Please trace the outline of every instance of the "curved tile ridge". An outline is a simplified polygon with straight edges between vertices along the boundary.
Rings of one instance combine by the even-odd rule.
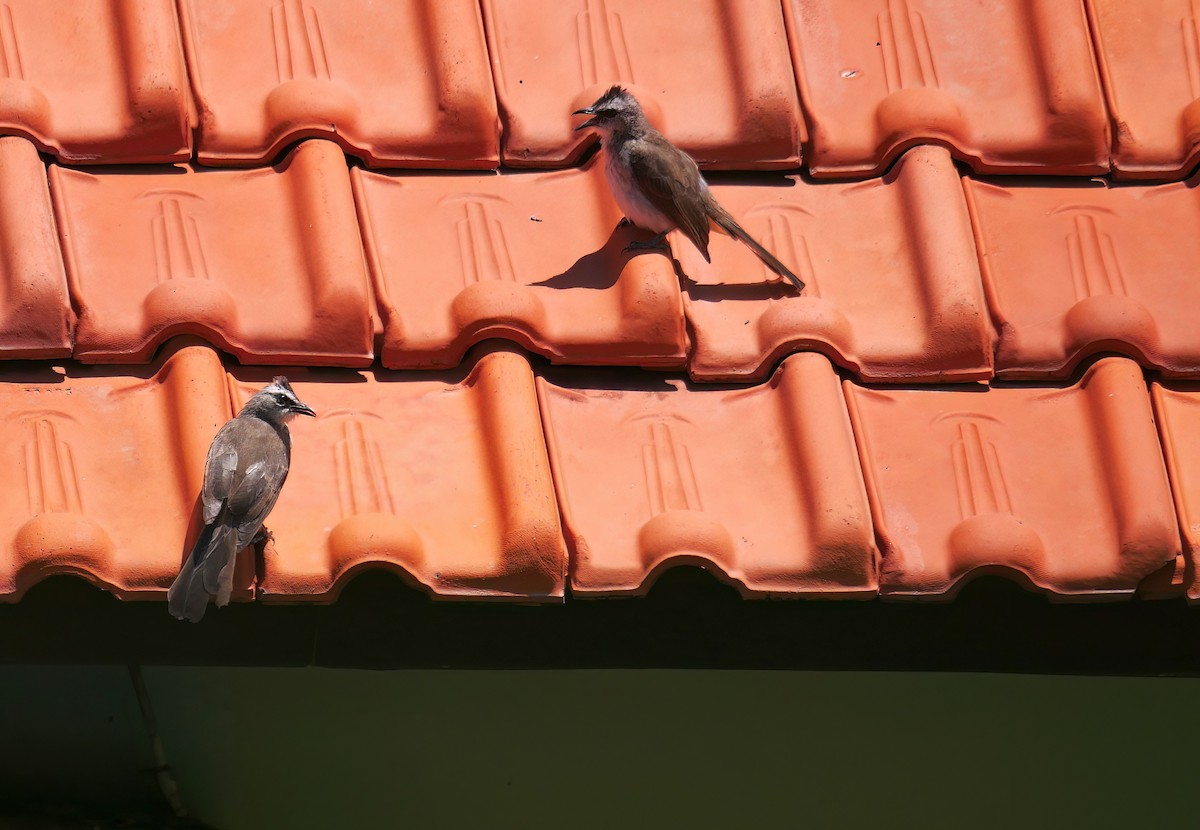
[[[1121,178],[1177,178],[1200,163],[1200,7],[1191,0],[1163,0],[1150,4],[1125,2],[1121,0],[1086,0],[1114,131],[1114,172]]]
[[[1119,350],[1171,376],[1200,375],[1200,342],[1195,335],[1195,321],[1200,309],[1200,280],[1196,279],[1200,250],[1200,176],[1187,182],[1155,186],[1105,186],[1103,182],[964,180],[975,228],[987,293],[999,333],[996,374],[1007,377],[1065,377],[1084,359],[1097,352]]]
[[[273,158],[283,147],[299,138],[320,137],[335,140],[373,166],[460,168],[493,168],[499,164],[499,119],[479,8],[473,0],[181,0],[180,9],[200,117],[197,157],[203,163],[245,166]]]
[[[67,291],[66,276],[56,233],[45,168],[32,144],[23,138],[0,137],[0,358],[53,358],[70,356],[74,318]]]
[[[814,176],[870,176],[884,169],[903,149],[918,143],[943,143],[979,171],[1067,174],[1092,174],[1109,170],[1109,130],[1082,0],[1025,0],[1003,3],[947,3],[930,0],[865,0],[849,3],[832,0],[786,0],[784,7],[801,96],[813,136],[805,154]]]
[[[835,372],[825,358],[813,353],[789,356],[767,384],[751,388],[727,389],[614,373],[561,372],[538,379],[538,393],[563,520],[572,550],[571,592],[576,595],[644,594],[662,569],[686,562],[715,570],[747,596],[871,598],[876,592],[876,553],[862,477],[855,457],[853,437]]]
[[[600,165],[593,163],[583,170],[474,176],[452,175],[395,176],[355,169],[352,175],[363,235],[384,327],[381,360],[388,368],[447,368],[457,365],[471,344],[493,337],[508,338],[557,363],[683,366],[687,341],[677,277],[670,259],[658,252],[627,253],[622,250],[639,233],[631,228],[614,229],[621,217],[609,194]]]
[[[184,60],[172,0],[101,0],[97,2],[46,3],[39,0],[6,0],[0,4],[0,132],[26,136],[64,161],[78,163],[159,163],[186,159],[190,156],[193,115],[187,88]]]
[[[117,172],[50,167],[50,179],[72,295],[79,310],[74,356],[87,363],[143,362],[163,340],[182,333],[203,336],[246,363],[362,366],[373,359],[368,280],[344,156],[333,142],[305,141],[275,167],[248,171],[205,171],[183,165]]]
[[[0,373],[0,474],[11,486],[9,496],[0,501],[0,601],[15,601],[34,583],[53,574],[75,574],[127,599],[162,598],[179,568],[190,535],[199,530],[194,518],[208,446],[216,432],[231,415],[223,368],[216,353],[202,345],[179,349],[153,367],[136,367],[122,373],[72,365],[68,368],[3,366]],[[248,584],[241,580],[241,595],[246,597]]]
[[[1179,571],[1180,540],[1145,381],[1137,364],[1122,358],[1106,358],[1091,366],[1076,385],[1065,388],[997,388],[970,390],[872,390],[844,382],[883,555],[880,593],[891,596],[948,598],[973,576],[1000,572],[1060,599],[1124,598],[1132,595],[1146,578],[1156,582],[1162,571]]]
[[[297,370],[287,373],[298,396],[319,413],[315,423],[299,424],[294,431],[292,464],[288,482],[267,524],[274,534],[274,553],[268,548],[260,597],[266,601],[332,601],[357,571],[377,567],[393,569],[435,596],[562,601],[566,556],[540,424],[532,370],[524,357],[509,351],[484,353],[463,379],[382,371]],[[270,378],[271,371],[238,367],[230,378],[233,401],[239,405]]]
[[[630,88],[648,110],[652,123],[709,169],[787,169],[796,167],[805,133],[778,0],[658,0],[652,4],[630,0],[482,0],[486,27],[504,123],[503,162],[510,167],[559,167],[575,163],[588,145],[588,135],[573,132],[572,111],[592,104],[605,88],[617,82]]]
[[[1151,388],[1156,418],[1172,486],[1176,510],[1185,548],[1186,568],[1179,568],[1180,581],[1185,582],[1187,598],[1193,602],[1200,601],[1200,579],[1196,571],[1197,556],[1200,551],[1200,382],[1173,380],[1152,383]]]
[[[689,375],[698,380],[760,379],[780,356],[799,349],[817,349],[865,379],[880,381],[934,381],[987,379],[992,373],[993,336],[988,319],[968,212],[954,165],[944,147],[923,146],[908,151],[885,177],[860,183],[812,183],[797,176],[742,178],[746,184],[711,182],[713,193],[761,243],[783,259],[808,285],[802,297],[774,277],[744,245],[718,234],[710,241],[711,265],[676,231],[672,246],[684,274],[684,305],[695,343],[689,366]]]

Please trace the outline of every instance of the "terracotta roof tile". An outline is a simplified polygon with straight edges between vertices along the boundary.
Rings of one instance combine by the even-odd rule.
[[[181,47],[172,0],[88,0],[84,2],[48,3],[37,0],[8,0],[0,5],[0,133],[24,135],[67,162],[90,163],[167,162],[190,157],[192,114]]]
[[[826,359],[813,353],[790,356],[767,384],[749,388],[691,387],[681,381],[561,374],[539,380],[538,389],[563,520],[573,553],[571,587],[576,595],[644,593],[664,568],[685,562],[715,569],[747,595],[814,596],[870,596],[875,593],[877,557],[862,478],[855,457],[853,437],[836,375]]]
[[[294,429],[293,458],[288,482],[268,522],[278,554],[266,556],[265,599],[271,601],[332,600],[355,572],[369,566],[396,569],[437,596],[562,599],[566,560],[530,366],[521,355],[499,351],[483,355],[466,376],[453,379],[381,371],[303,370],[288,372],[297,395],[319,413],[315,423],[298,423]],[[232,395],[238,406],[271,379],[271,371],[240,369],[233,371]]]
[[[801,94],[811,127],[811,147],[806,153],[813,175],[874,175],[905,149],[919,142],[945,143],[978,171],[1089,174],[1108,170],[1109,136],[1101,90],[1081,0],[1042,0],[1026,3],[942,3],[931,0],[865,0],[849,3],[832,0],[785,0],[784,5]]]
[[[721,0],[657,0],[653,4],[629,0],[482,0],[505,131],[503,161],[512,167],[556,167],[576,162],[591,139],[573,131],[572,111],[591,105],[608,86],[620,82],[636,94],[660,130],[710,169],[782,169],[796,166],[805,132],[789,58],[780,6],[776,0],[742,0],[734,6]]]
[[[0,299],[0,358],[47,358],[69,356],[72,348],[71,334],[74,318],[67,291],[66,277],[57,238],[45,170],[32,144],[22,138],[0,138]]]
[[[384,3],[367,0],[180,0],[180,9],[200,118],[197,155],[202,163],[244,165],[269,161],[289,142],[312,136],[335,139],[370,165],[436,168],[495,168],[499,158],[499,122],[479,8],[473,0],[394,0]]]
[[[979,181],[967,179],[966,185],[977,233],[985,281],[1000,335],[997,353],[997,374],[1015,377],[1064,377],[1084,358],[1094,352],[1120,350],[1168,374],[1194,376],[1200,372],[1200,344],[1195,335],[1195,319],[1200,310],[1200,281],[1196,280],[1200,251],[1200,195],[1195,188],[1197,181],[1156,186],[1104,186],[1103,182],[1082,182],[1041,179],[1017,183],[1010,180]]]
[[[1179,177],[1200,162],[1200,73],[1200,14],[1192,0],[1160,0],[1154,3],[1139,3],[1122,0],[1087,0],[1112,121],[1115,145],[1113,164],[1117,176],[1133,178]]]
[[[1089,368],[1077,384],[1064,388],[993,388],[986,390],[879,390],[844,383],[883,553],[880,583],[884,595],[938,596],[955,593],[967,579],[982,573],[1004,572],[1060,598],[1132,595],[1141,581],[1161,570],[1177,570],[1180,540],[1145,381],[1136,364],[1123,358],[1105,358]]]
[[[47,574],[75,573],[124,597],[162,598],[198,525],[196,501],[210,438],[252,390],[284,370],[321,417],[296,424],[292,473],[268,525],[275,535],[262,564],[243,554],[236,582],[238,600],[331,602],[362,569],[389,569],[434,597],[542,601],[648,592],[666,567],[705,566],[747,596],[948,598],[977,574],[1000,574],[1061,599],[1200,596],[1194,565],[1200,493],[1200,349],[1191,324],[1200,305],[1194,167],[1200,50],[1194,3],[1126,4],[1110,0],[961,4],[916,0],[748,0],[733,6],[718,0],[479,0],[213,0],[0,1],[0,443],[0,470],[16,489],[0,506],[0,599],[12,601]],[[661,130],[708,167],[715,197],[810,285],[802,296],[777,280],[741,244],[714,234],[710,262],[676,233],[668,250],[625,251],[650,233],[623,225],[589,138],[570,116],[613,82],[630,86]],[[1113,176],[1176,179],[1155,185],[1082,179],[1111,170]]]
[[[1157,382],[1151,385],[1155,412],[1174,494],[1175,504],[1187,556],[1186,580],[1187,594],[1190,600],[1200,600],[1200,580],[1196,573],[1197,555],[1200,551],[1200,383],[1193,381],[1172,381],[1167,383]]]
[[[629,364],[647,366],[682,366],[686,355],[686,335],[677,277],[669,258],[657,252],[626,253],[622,250],[638,233],[630,228],[613,231],[622,216],[610,196],[599,164],[585,170],[469,176],[393,176],[354,170],[354,185],[384,327],[382,362],[390,368],[454,367],[471,344],[487,337],[506,337],[556,361],[584,364]]]
[[[0,600],[13,601],[38,580],[55,573],[74,573],[125,598],[163,598],[179,566],[199,490],[207,448],[218,428],[231,416],[222,366],[216,353],[204,347],[187,347],[153,366],[102,369],[73,365],[56,371],[48,367],[7,363],[0,372],[0,410],[6,414],[0,429],[0,466],[4,480],[11,483],[10,495],[0,501],[0,534],[7,541],[0,553]]]
[[[781,354],[809,347],[826,353],[860,377],[879,380],[941,380],[990,378],[993,336],[980,288],[978,265],[965,200],[949,153],[941,147],[918,147],[905,154],[886,177],[854,184],[813,184],[798,176],[748,179],[745,184],[713,184],[714,195],[808,284],[803,296],[796,296],[790,286],[778,282],[743,245],[720,235],[711,240],[712,265],[707,264],[693,246],[677,234],[673,250],[690,282],[685,283],[685,310],[696,340],[689,366],[692,377],[705,380],[761,378]]]
[[[308,141],[274,167],[247,171],[206,171],[184,165],[127,171],[79,170],[51,165],[50,177],[73,299],[79,310],[74,356],[86,362],[143,362],[163,340],[182,333],[203,336],[244,362],[356,366],[370,363],[372,352],[368,282],[346,165],[339,148],[330,142]]]

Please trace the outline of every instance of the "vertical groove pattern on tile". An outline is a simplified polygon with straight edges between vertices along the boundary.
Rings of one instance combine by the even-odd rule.
[[[631,0],[560,0],[551,4],[532,0],[482,0],[504,127],[503,164],[513,167],[561,167],[576,163],[590,141],[584,133],[573,133],[572,111],[591,105],[612,83],[628,87],[645,107],[651,122],[708,169],[787,169],[797,166],[805,128],[794,82],[779,3],[774,0],[742,0],[734,5],[720,0],[657,0],[653,5]]]
[[[713,194],[759,240],[807,283],[803,296],[777,278],[741,243],[717,234],[710,241],[711,265],[678,231],[672,235],[673,250],[684,273],[685,310],[696,341],[688,371],[698,380],[756,380],[764,376],[778,357],[795,350],[814,348],[865,379],[904,381],[985,379],[991,375],[992,341],[967,208],[949,152],[939,147],[917,147],[905,154],[885,178],[858,183],[815,183],[800,177],[757,177],[747,184],[713,184]]]
[[[13,601],[49,574],[76,574],[125,598],[161,598],[198,526],[197,499],[210,438],[249,394],[281,372],[321,417],[295,423],[292,473],[274,513],[263,573],[248,552],[238,561],[236,599],[328,603],[363,569],[388,568],[433,597],[558,602],[566,596],[644,595],[668,567],[709,568],[747,597],[949,598],[978,574],[1001,574],[1059,599],[1200,596],[1196,565],[1200,447],[1196,180],[1130,187],[1050,177],[1112,172],[1113,178],[1180,178],[1200,160],[1200,6],[1191,1],[1053,0],[967,5],[918,0],[662,0],[479,0],[182,0],[78,1],[0,0],[0,466],[14,497],[0,501],[0,601]],[[670,252],[625,250],[651,235],[620,220],[590,138],[571,116],[614,82],[629,86],[664,133],[710,171],[715,197],[810,285],[799,297],[735,241],[714,233],[711,264],[676,232]],[[995,384],[992,377],[1053,380],[1056,388]],[[1162,376],[1149,393],[1137,361]]]
[[[88,362],[143,362],[164,339],[183,333],[204,337],[244,362],[356,366],[369,364],[372,353],[367,276],[344,157],[333,143],[314,140],[303,143],[275,167],[248,171],[206,171],[190,166],[151,168],[135,173],[75,170],[51,165],[51,182],[73,297],[80,311],[75,344],[75,358]]]
[[[821,355],[803,354],[789,357],[768,383],[751,388],[690,387],[683,382],[642,377],[559,373],[538,380],[543,417],[565,528],[572,547],[572,592],[577,595],[644,594],[663,570],[684,563],[716,570],[747,596],[870,597],[876,593],[876,554],[866,498],[845,406],[832,367]]]
[[[973,575],[1001,572],[1062,599],[1130,596],[1144,579],[1177,563],[1180,541],[1145,381],[1133,361],[1108,357],[1091,366],[1076,385],[1065,388],[996,388],[965,391],[940,389],[880,390],[844,383],[882,547],[881,593],[915,597],[952,595]]]
[[[355,192],[384,327],[382,363],[391,368],[447,368],[458,364],[469,345],[489,337],[504,337],[557,362],[654,366],[683,366],[686,355],[686,335],[677,279],[670,260],[657,252],[626,253],[622,250],[639,233],[629,228],[614,229],[620,218],[597,163],[584,170],[499,175],[398,177],[353,170]]]
[[[997,374],[1009,377],[1065,377],[1089,354],[1118,350],[1169,375],[1195,375],[1200,372],[1200,344],[1195,335],[1195,321],[1200,311],[1200,200],[1196,180],[1156,186],[1117,186],[1056,180],[1013,183],[1003,179],[964,181],[975,225],[985,279],[1000,333],[997,351]]]
[[[186,545],[198,529],[191,517],[201,482],[203,458],[214,435],[231,414],[221,366],[215,351],[193,345],[175,352],[155,367],[139,367],[121,372],[82,367],[56,371],[37,364],[28,369],[9,364],[0,371],[0,411],[6,413],[0,427],[0,462],[4,480],[11,483],[11,496],[0,501],[0,601],[14,601],[41,578],[60,573],[76,574],[125,598],[162,598],[179,567]]]
[[[313,136],[335,140],[373,166],[423,168],[492,168],[499,162],[499,120],[479,7],[473,0],[393,0],[384,4],[363,0],[180,0],[180,11],[200,115],[197,156],[201,163],[242,166],[261,164],[275,157],[289,142]]]
[[[1109,133],[1101,89],[1081,0],[977,4],[949,4],[924,0],[868,0],[847,4],[834,0],[786,0],[784,8],[797,78],[813,136],[805,157],[816,176],[868,176],[883,170],[899,153],[918,143],[945,144],[978,171],[1086,175],[1109,170]]]
[[[267,525],[274,534],[274,554],[266,558],[265,601],[332,600],[359,569],[388,567],[436,596],[562,601],[566,557],[539,420],[531,367],[521,355],[495,350],[482,356],[464,378],[372,371],[298,369],[288,374],[297,395],[319,413],[315,422],[299,422],[293,427],[293,469]],[[233,400],[239,405],[271,378],[268,369],[239,368],[230,377]]]

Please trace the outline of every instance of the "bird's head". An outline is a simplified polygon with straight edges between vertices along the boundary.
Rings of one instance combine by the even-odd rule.
[[[286,377],[278,376],[268,385],[251,397],[239,415],[249,415],[274,423],[286,423],[299,414],[315,416],[315,411],[310,407],[299,400]]]
[[[573,115],[590,115],[589,119],[575,127],[575,132],[592,127],[607,137],[615,133],[630,132],[645,124],[645,117],[641,106],[635,97],[623,87],[614,85],[607,90],[595,103],[588,107],[574,112]]]

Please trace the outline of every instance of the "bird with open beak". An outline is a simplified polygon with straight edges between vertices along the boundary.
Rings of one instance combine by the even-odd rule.
[[[806,285],[786,266],[747,233],[713,197],[694,160],[672,144],[648,122],[637,99],[621,86],[612,86],[592,105],[572,114],[591,116],[574,130],[593,129],[601,134],[606,177],[615,200],[629,222],[658,235],[652,241],[630,243],[632,249],[662,247],[667,233],[678,228],[696,247],[707,262],[712,262],[707,248],[711,228],[726,234],[746,244],[772,272],[791,281],[799,292]]]
[[[174,617],[197,622],[203,617],[209,600],[213,595],[218,606],[228,605],[232,591],[237,552],[267,537],[263,524],[276,502],[289,471],[291,444],[287,423],[298,414],[315,416],[314,410],[299,400],[285,377],[278,377],[250,398],[235,418],[226,423],[214,438],[206,460],[201,498],[203,528],[168,593],[168,609]]]

